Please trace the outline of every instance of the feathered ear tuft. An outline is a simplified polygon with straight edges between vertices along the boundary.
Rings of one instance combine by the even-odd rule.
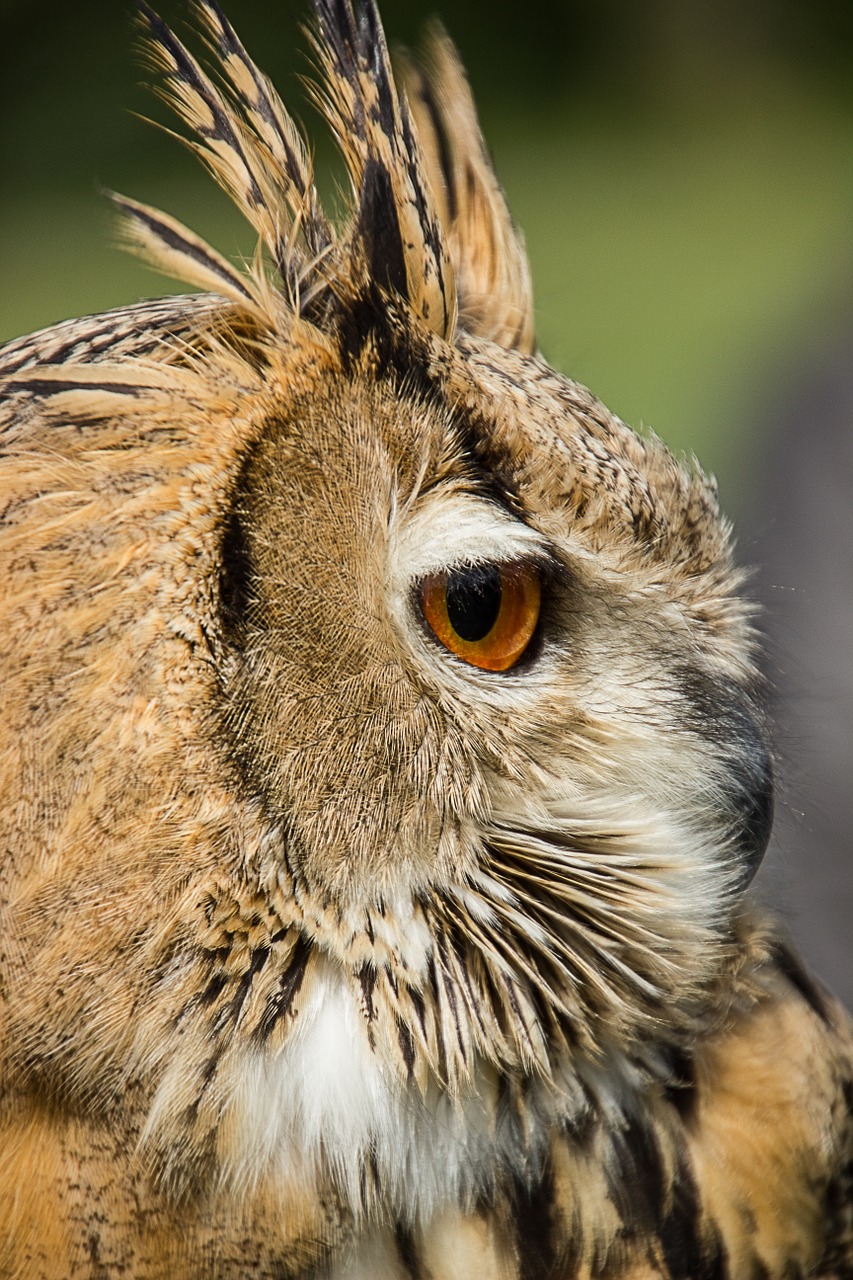
[[[404,302],[427,327],[446,339],[453,339],[457,314],[455,282],[442,227],[436,212],[405,100],[397,96],[384,35],[374,0],[365,0],[356,13],[350,0],[315,0],[317,26],[312,39],[323,74],[323,86],[314,94],[340,145],[358,205],[348,231],[348,253],[345,267],[350,275],[349,286],[355,299],[375,285]]]
[[[121,215],[121,227],[125,247],[156,266],[165,274],[202,289],[217,293],[250,310],[263,310],[253,282],[238,271],[201,238],[177,220],[156,209],[113,192],[106,192]]]
[[[334,234],[320,207],[313,181],[312,164],[304,143],[270,81],[254,65],[215,0],[200,0],[196,7],[207,42],[216,61],[217,81],[213,80],[153,10],[140,0],[140,22],[147,37],[147,48],[151,63],[165,78],[160,94],[196,137],[182,140],[202,161],[252,225],[280,275],[292,307],[301,314],[324,279],[315,267],[331,250]],[[159,247],[150,225],[134,229],[133,239],[147,245],[157,265],[173,274],[178,262],[172,244]],[[129,206],[122,211],[137,223],[134,209]],[[185,277],[195,283],[195,272]]]
[[[197,0],[196,8],[215,70],[210,75],[144,1],[139,2],[151,60],[165,79],[161,94],[195,136],[183,140],[197,154],[257,232],[265,256],[282,279],[283,296],[267,277],[259,256],[252,271],[242,274],[175,219],[122,197],[114,197],[124,217],[127,239],[162,270],[227,297],[273,329],[280,320],[281,308],[344,337],[354,326],[361,336],[403,314],[451,342],[459,319],[464,330],[526,352],[533,349],[532,306],[528,263],[485,152],[468,83],[449,39],[437,28],[432,35],[429,72],[409,63],[405,73],[412,97],[413,119],[405,96],[397,93],[375,0],[314,0],[315,24],[311,36],[324,81],[314,94],[340,146],[353,188],[353,208],[344,226],[337,233],[319,205],[307,146],[267,77],[257,70],[216,0]]]
[[[470,87],[455,47],[440,24],[433,24],[429,32],[424,66],[407,57],[400,60],[402,75],[437,206],[445,228],[457,282],[460,328],[509,348],[531,353],[535,348],[532,290],[529,265],[521,235],[512,221],[483,140]]]

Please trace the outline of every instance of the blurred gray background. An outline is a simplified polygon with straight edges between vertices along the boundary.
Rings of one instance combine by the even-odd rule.
[[[743,562],[758,567],[754,588],[765,604],[769,667],[776,685],[780,751],[779,821],[758,891],[780,905],[804,953],[819,973],[853,1006],[853,228],[853,6],[846,0],[527,0],[387,0],[381,5],[390,40],[414,45],[425,19],[438,10],[462,49],[509,202],[526,235],[533,267],[540,341],[552,364],[589,386],[634,427],[651,427],[676,449],[695,453],[719,479],[723,504],[735,519]],[[251,237],[183,149],[137,117],[169,118],[147,89],[126,0],[0,1],[0,338],[173,288],[117,249],[101,185],[167,208],[233,255],[252,253]],[[296,29],[307,8],[284,0],[230,0],[225,6],[247,45],[317,140],[320,129],[293,73],[306,71],[305,42]],[[327,141],[320,140],[317,157],[326,193],[333,190],[334,161]],[[184,31],[188,8],[168,0],[161,13]]]

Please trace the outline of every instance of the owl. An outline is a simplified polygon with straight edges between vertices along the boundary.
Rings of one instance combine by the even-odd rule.
[[[203,61],[143,7],[151,55],[194,150],[258,235],[255,260],[238,268],[168,214],[115,195],[130,245],[198,291],[57,325],[0,353],[2,456],[2,877],[0,883],[0,1275],[18,1280],[835,1280],[853,1276],[853,1037],[847,1015],[808,975],[779,928],[748,897],[772,824],[772,761],[753,623],[712,483],[653,438],[637,436],[582,387],[550,369],[536,348],[528,262],[484,148],[468,84],[449,38],[434,28],[423,61],[402,60],[395,82],[374,0],[314,0],[315,96],[342,150],[352,194],[336,221],[320,206],[306,142],[214,0],[199,0]]]

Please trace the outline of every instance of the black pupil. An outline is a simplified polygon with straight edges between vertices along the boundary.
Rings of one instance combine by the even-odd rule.
[[[493,628],[500,612],[502,595],[501,572],[496,566],[482,566],[453,572],[448,575],[446,597],[448,618],[457,635],[463,640],[471,642],[482,640]]]

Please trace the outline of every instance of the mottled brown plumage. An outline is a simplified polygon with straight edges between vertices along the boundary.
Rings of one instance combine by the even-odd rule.
[[[5,850],[0,890],[0,1276],[27,1278],[431,1280],[700,1280],[853,1276],[853,1044],[848,1016],[815,985],[747,892],[769,832],[772,779],[751,618],[712,485],[653,438],[642,439],[536,354],[527,259],[486,156],[465,76],[447,37],[435,29],[424,67],[407,60],[398,93],[373,1],[316,0],[315,47],[325,80],[318,92],[353,181],[350,215],[335,226],[317,200],[308,149],[213,0],[201,0],[197,14],[216,67],[210,72],[145,8],[153,60],[199,155],[259,236],[255,264],[241,271],[168,215],[116,195],[130,244],[204,293],[141,304],[23,338],[2,351],[1,811]],[[537,612],[507,665],[479,663],[497,633],[534,604]],[[449,620],[450,639],[432,622],[434,598]]]

